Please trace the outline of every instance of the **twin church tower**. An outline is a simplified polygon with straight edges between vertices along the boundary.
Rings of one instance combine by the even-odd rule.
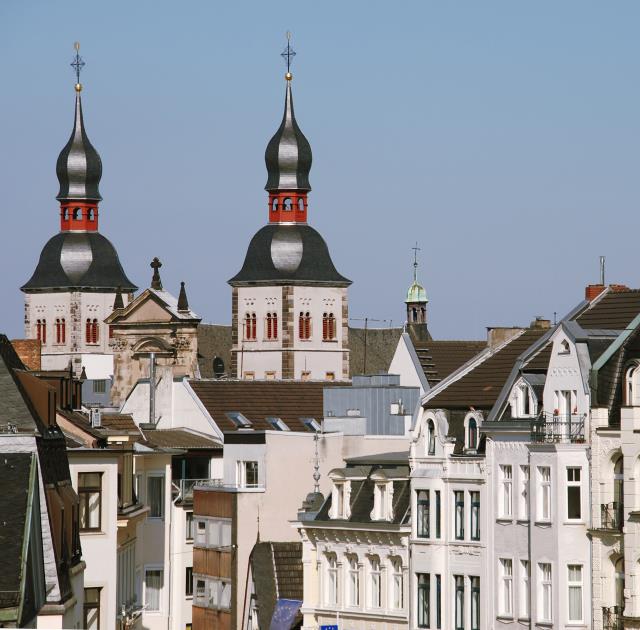
[[[308,224],[309,173],[312,161],[311,146],[299,127],[294,114],[290,61],[294,54],[288,43],[283,56],[287,62],[284,114],[280,127],[267,145],[265,156],[267,170],[268,222],[251,239],[242,268],[229,282],[232,288],[232,354],[231,377],[250,379],[343,380],[349,379],[348,310],[348,279],[337,272],[323,237]],[[80,70],[84,64],[76,46],[74,65],[77,75],[74,124],[71,137],[59,155],[56,170],[60,186],[60,231],[45,244],[32,277],[21,288],[25,295],[25,336],[42,341],[42,369],[67,369],[70,362],[77,374],[84,368],[92,379],[112,372],[113,356],[109,346],[109,327],[103,322],[113,311],[132,300],[137,287],[127,278],[113,244],[98,231],[102,162],[85,131],[82,108]]]

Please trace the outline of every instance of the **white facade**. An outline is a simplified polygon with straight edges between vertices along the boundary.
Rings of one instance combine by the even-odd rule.
[[[237,378],[253,379],[340,380],[348,379],[348,341],[347,337],[348,323],[345,316],[347,303],[347,292],[346,288],[306,286],[275,287],[239,287],[234,290],[237,302],[237,341],[232,349],[236,363]],[[247,323],[247,315],[252,323],[255,317],[255,328]],[[327,323],[331,319],[331,332],[328,332]],[[300,324],[303,319],[309,324]]]

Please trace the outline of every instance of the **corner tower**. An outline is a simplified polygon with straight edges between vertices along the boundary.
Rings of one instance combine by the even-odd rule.
[[[137,287],[126,276],[114,247],[98,230],[99,203],[102,199],[99,192],[102,169],[100,156],[89,140],[84,125],[81,94],[80,72],[84,64],[76,44],[76,54],[72,65],[76,73],[74,123],[71,137],[59,155],[56,166],[56,171],[60,186],[57,198],[59,202],[60,231],[45,244],[33,275],[21,288],[25,296],[25,337],[42,341],[42,369],[67,369],[70,360],[78,376],[83,366],[90,380],[105,380],[113,373],[112,358],[108,343],[108,331],[103,322],[112,311],[119,290],[130,298]]]
[[[407,316],[406,320],[408,329],[414,339],[420,341],[425,341],[430,339],[427,324],[427,307],[428,301],[425,289],[418,281],[417,274],[418,264],[417,257],[417,253],[420,249],[416,242],[416,246],[412,248],[414,252],[413,271],[413,281],[408,290],[405,301]]]
[[[298,126],[294,112],[290,64],[294,54],[289,42],[282,55],[287,63],[284,112],[280,127],[267,145],[265,159],[268,176],[265,188],[268,194],[268,223],[255,234],[251,241],[241,271],[228,281],[232,288],[232,374],[247,379],[344,380],[349,378],[348,322],[348,303],[347,288],[352,282],[337,272],[324,239],[315,229],[308,225],[308,194],[311,189],[309,179],[312,157],[310,144]]]

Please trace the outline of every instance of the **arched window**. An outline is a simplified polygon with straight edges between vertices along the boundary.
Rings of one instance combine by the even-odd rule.
[[[278,209],[278,199],[276,198],[274,198],[272,202],[272,212],[276,212]]]
[[[336,336],[336,326],[335,317],[333,313],[329,312],[330,313],[323,313],[323,340],[328,341],[334,340]]]
[[[301,196],[298,200],[298,210],[300,211],[304,211],[305,207],[304,206],[304,200]]]
[[[290,197],[286,197],[285,199],[284,197],[283,203],[284,211],[290,212],[293,208],[292,200]]]
[[[221,378],[224,374],[225,369],[224,362],[220,357],[215,357],[213,361],[213,371],[214,375],[217,379]]]
[[[88,220],[93,222],[95,219],[95,212],[94,208],[89,208],[88,213]]]
[[[621,614],[625,604],[624,599],[625,574],[624,563],[624,557],[619,557],[614,566],[615,576],[615,600],[618,611]]]
[[[245,340],[256,340],[257,333],[256,324],[256,314],[254,313],[247,312],[245,316]]]
[[[85,335],[86,343],[95,344],[99,342],[99,337],[98,320],[96,319],[87,318],[86,322],[85,331]]]
[[[422,320],[420,321],[425,322],[426,320],[426,309],[423,307],[421,307],[420,312],[421,310],[421,314]]]
[[[470,417],[468,421],[467,432],[467,448],[472,450],[476,450],[478,445],[478,430],[477,421],[474,417]]]
[[[277,312],[268,312],[266,316],[266,336],[268,340],[276,340],[278,336],[278,331]]]
[[[413,322],[417,322],[418,320],[418,311],[416,307],[413,307],[412,310],[412,320]]]
[[[303,312],[301,311],[299,315],[299,338],[303,340],[309,340],[311,337],[311,319],[310,312]]]
[[[640,387],[638,383],[638,377],[640,374],[638,364],[632,364],[627,370],[625,378],[625,402],[627,406],[635,406],[640,405]]]
[[[569,354],[570,352],[570,346],[568,341],[567,340],[563,340],[560,344],[560,348],[559,353],[562,354]]]
[[[36,330],[37,338],[43,345],[46,344],[46,319],[38,319],[36,325]]]
[[[433,420],[429,419],[427,423],[427,455],[435,455],[435,425]]]
[[[82,217],[82,212],[81,208],[77,207],[73,209],[73,220],[80,220]]]
[[[62,344],[66,343],[66,322],[64,318],[57,318],[55,322],[55,326],[56,342],[58,344]]]
[[[63,210],[63,220],[68,221],[69,217],[69,211],[67,207],[66,206]]]
[[[619,510],[620,514],[622,513],[624,496],[624,472],[623,468],[624,460],[621,454],[614,463],[614,499],[615,507]]]

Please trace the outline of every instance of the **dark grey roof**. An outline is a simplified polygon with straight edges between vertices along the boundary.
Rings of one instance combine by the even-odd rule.
[[[347,464],[356,466],[369,465],[396,465],[401,464],[408,465],[409,451],[400,451],[398,452],[392,452],[354,457],[346,459]]]
[[[29,281],[20,288],[25,292],[52,291],[67,291],[73,289],[80,289],[86,291],[97,291],[116,292],[119,288],[126,292],[134,291],[138,288],[127,278],[119,260],[118,254],[109,240],[97,232],[59,232],[45,244],[35,271]]]
[[[80,93],[76,92],[76,97],[74,126],[70,139],[59,155],[56,166],[56,173],[61,187],[56,198],[61,201],[72,200],[85,200],[100,201],[99,184],[102,173],[102,165],[100,156],[87,137],[84,127]]]
[[[351,281],[339,274],[334,266],[327,246],[321,235],[313,228],[305,224],[288,225],[278,224],[269,224],[260,229],[254,236],[249,245],[243,266],[239,273],[229,280],[229,285],[236,286],[255,284],[280,284],[284,285],[295,284],[312,285],[349,286]]]
[[[224,373],[227,377],[230,373],[231,363],[232,329],[230,325],[201,324],[200,323],[197,330],[198,350],[198,361],[202,378],[210,378],[214,377],[213,363],[217,357],[221,360]]]
[[[282,123],[279,128],[268,144],[265,154],[265,159],[268,175],[268,180],[265,187],[266,191],[291,190],[310,191],[309,174],[312,161],[312,154],[310,145],[297,124],[294,113],[291,85],[291,81],[287,80],[285,106]]]
[[[402,328],[367,328],[369,329],[349,327],[350,371],[350,375],[375,374],[388,371],[402,333]]]

